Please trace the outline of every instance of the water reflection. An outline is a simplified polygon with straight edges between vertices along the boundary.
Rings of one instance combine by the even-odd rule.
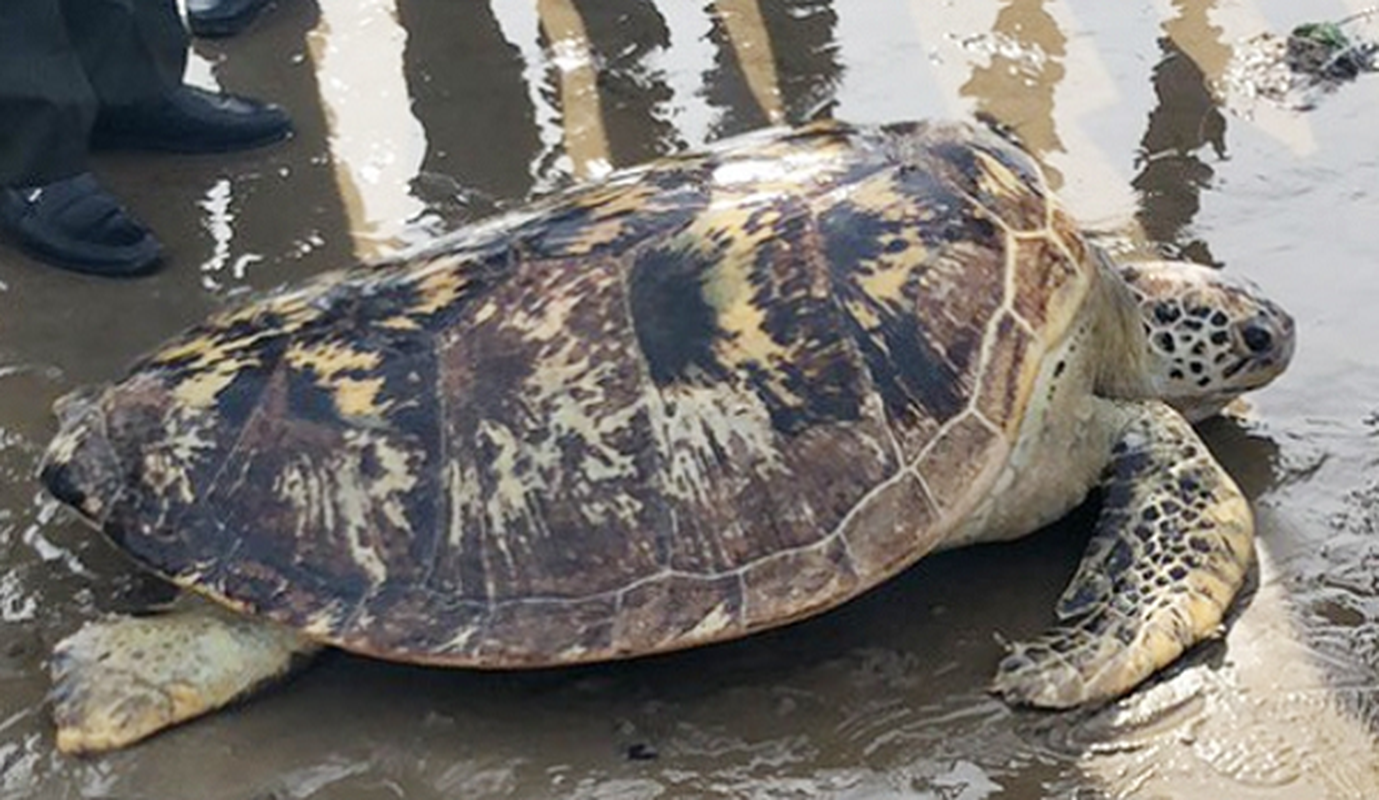
[[[774,50],[778,67],[779,94],[784,121],[793,124],[830,116],[845,68],[841,61],[836,36],[839,14],[834,0],[778,0],[763,5],[763,16],[766,28],[775,44]]]
[[[559,106],[563,116],[565,153],[568,163],[564,168],[577,179],[586,179],[605,174],[612,169],[602,108],[602,92],[598,83],[599,67],[595,62],[592,48],[580,14],[570,0],[539,0],[538,7],[541,21],[542,41],[548,53],[548,69],[558,90]]]
[[[714,71],[704,74],[709,98],[721,111],[713,130],[714,139],[770,124],[797,123],[827,115],[843,69],[837,60],[833,32],[838,18],[830,0],[789,0],[766,2],[755,0],[714,0],[711,38],[717,47]]]
[[[506,37],[491,4],[484,2],[435,2],[431,0],[397,0],[398,23],[408,32],[403,60],[412,112],[425,131],[425,154],[410,189],[447,228],[472,217],[493,211],[495,199],[527,196],[535,180],[530,168],[541,150],[536,113],[526,81],[526,64],[522,51]],[[464,69],[452,68],[456,54],[462,54]],[[523,37],[535,38],[535,29],[522,32]]]
[[[1014,132],[1046,164],[1051,184],[1059,190],[1066,204],[1085,222],[1099,226],[1124,227],[1134,208],[1124,172],[1114,154],[1094,135],[1105,109],[1127,99],[1109,75],[1103,54],[1068,0],[988,0],[959,4],[915,3],[921,36],[931,50],[932,69],[962,102],[955,111],[988,119]],[[1096,6],[1117,16],[1125,16],[1109,6]]]
[[[169,271],[153,280],[176,287],[184,276],[179,264],[200,262],[199,291],[183,297],[177,289],[166,289],[183,300],[170,306],[150,296],[149,321],[163,320],[163,326],[152,326],[140,347],[148,347],[174,327],[200,317],[223,295],[301,278],[328,264],[351,260],[356,250],[356,234],[403,229],[406,217],[383,219],[383,213],[415,213],[416,203],[407,197],[407,174],[396,174],[396,185],[365,184],[368,209],[356,193],[353,207],[346,208],[341,169],[355,151],[339,149],[333,133],[341,120],[322,99],[328,74],[316,71],[309,42],[320,44],[321,12],[316,3],[293,1],[273,11],[272,24],[236,40],[197,41],[196,46],[212,74],[206,81],[284,104],[292,113],[296,134],[284,145],[233,155],[202,159],[132,157],[115,167],[136,188],[146,183],[139,178],[150,170],[163,177],[159,201],[143,207],[160,216],[147,220],[174,247]],[[132,287],[129,299],[116,287],[92,287],[95,295],[120,297],[112,305],[135,307],[150,292]],[[371,76],[352,89],[360,95],[353,105],[382,114],[388,106],[373,106],[365,89],[375,79]],[[187,223],[183,209],[199,209],[198,236],[176,235]],[[102,354],[113,371],[138,349],[112,349]],[[356,113],[345,118],[364,127],[353,132],[351,141],[368,135],[369,113]],[[402,82],[400,69],[383,69],[376,80],[391,88]],[[111,337],[144,330],[144,326],[123,323],[112,329]],[[195,188],[185,199],[180,196],[183,180]],[[346,29],[351,23],[337,16],[335,23]]]
[[[1170,35],[1158,41],[1164,55],[1153,71],[1153,84],[1158,103],[1149,115],[1147,127],[1141,143],[1141,166],[1131,185],[1140,193],[1139,209],[1136,216],[1151,241],[1173,246],[1171,250],[1186,258],[1208,264],[1215,263],[1205,238],[1192,235],[1190,224],[1200,209],[1200,193],[1211,186],[1215,171],[1197,155],[1207,145],[1218,160],[1226,156],[1226,121],[1208,89],[1205,76],[1198,64],[1180,49]]]
[[[242,159],[171,162],[103,161],[162,231],[198,230],[174,244],[174,267],[143,286],[99,286],[0,262],[0,363],[39,366],[0,378],[0,797],[171,796],[194,784],[208,797],[550,797],[1031,796],[1099,791],[1130,796],[1151,777],[1208,778],[1242,763],[1199,758],[1187,737],[1236,745],[1242,759],[1277,762],[1279,736],[1228,737],[1276,711],[1300,732],[1322,731],[1347,767],[1330,771],[1358,784],[1370,779],[1366,757],[1373,648],[1335,643],[1337,667],[1322,674],[1285,591],[1304,565],[1329,592],[1302,617],[1309,633],[1334,638],[1374,628],[1373,549],[1354,536],[1347,549],[1264,566],[1265,591],[1245,610],[1225,648],[1209,651],[1197,671],[1220,681],[1196,689],[1209,718],[1168,714],[1151,735],[1134,725],[1075,732],[1073,748],[1047,749],[983,688],[1000,651],[993,637],[1040,629],[1078,556],[1087,519],[1016,546],[947,554],[835,615],[730,647],[571,673],[501,676],[407,669],[337,656],[277,694],[106,760],[73,763],[53,756],[43,704],[42,660],[53,640],[98,611],[143,605],[157,591],[78,527],[52,519],[27,477],[51,427],[46,405],[61,390],[114,373],[121,362],[218,303],[184,255],[205,251],[218,286],[266,286],[350,261],[352,232],[365,255],[415,222],[447,228],[583,176],[770,123],[857,112],[868,120],[983,112],[1012,126],[1030,146],[1057,166],[1074,210],[1141,225],[1143,235],[1205,261],[1260,254],[1248,237],[1230,235],[1211,208],[1240,201],[1218,186],[1225,175],[1263,176],[1296,165],[1250,140],[1261,120],[1230,122],[1234,161],[1225,164],[1227,123],[1213,92],[1237,41],[1265,24],[1257,4],[1177,0],[1121,7],[1076,0],[873,0],[863,5],[824,0],[400,0],[390,3],[323,0],[319,27],[308,3],[290,2],[214,61],[217,78],[291,103],[300,134],[289,146]],[[1299,531],[1285,504],[1328,504],[1309,476],[1280,498],[1259,432],[1207,431],[1253,496],[1262,498],[1264,548],[1328,533]],[[1357,701],[1349,717],[1333,699],[1338,674]],[[293,59],[311,27],[319,62]],[[660,758],[629,763],[627,747],[650,744]],[[1232,703],[1283,688],[1279,703]],[[1229,781],[1197,796],[1234,796]],[[1309,130],[1297,116],[1275,130]],[[1335,185],[1336,171],[1302,183]],[[1132,178],[1139,202],[1121,202]]]
[[[357,253],[365,257],[379,256],[396,247],[406,225],[419,216],[425,207],[410,193],[410,183],[419,170],[425,150],[425,132],[411,112],[411,100],[402,67],[407,32],[398,25],[393,0],[322,0],[319,24],[307,38],[330,128],[330,143],[340,193],[349,214]]]
[[[759,4],[754,0],[717,0],[692,13],[677,5],[672,12],[650,1],[586,2],[540,0],[531,11],[511,3],[438,4],[399,0],[398,21],[407,32],[406,71],[415,116],[425,128],[426,157],[412,183],[412,191],[438,219],[451,223],[490,211],[497,202],[548,190],[570,178],[586,178],[723,136],[789,120],[799,121],[825,114],[842,71],[832,41],[833,12],[827,0],[796,0]],[[714,68],[679,66],[669,52],[673,36],[683,50],[712,53]],[[466,68],[441,78],[433,65],[447,62],[457,50],[466,54]],[[702,122],[696,103],[706,101],[711,119]],[[348,163],[358,159],[337,149],[336,157]]]
[[[784,121],[772,44],[768,36],[757,0],[716,0],[711,7],[713,11],[710,38],[716,47],[715,69],[705,75],[708,99],[721,110],[713,127],[712,138],[719,138]]]
[[[606,131],[609,162],[616,167],[637,164],[682,148],[684,144],[675,128],[669,111],[674,95],[658,62],[671,43],[671,31],[658,5],[646,0],[577,0],[573,4],[582,19],[593,61],[598,73],[597,92],[602,98],[603,125]]]
[[[1241,122],[1259,129],[1289,147],[1296,155],[1311,153],[1317,146],[1308,116],[1288,112],[1270,103],[1258,103],[1235,87],[1231,74],[1237,51],[1248,51],[1250,39],[1271,28],[1271,20],[1254,0],[1221,4],[1215,0],[1175,0],[1174,7],[1179,24],[1169,31],[1169,23],[1164,27],[1180,49],[1191,57],[1202,71],[1217,100],[1225,104]]]
[[[1065,149],[1056,130],[1054,110],[1054,91],[1067,73],[1062,61],[1066,55],[1067,38],[1055,19],[1046,9],[1044,0],[1011,0],[1000,9],[989,32],[967,43],[975,52],[989,52],[988,62],[972,70],[970,79],[960,88],[961,95],[976,99],[976,112],[1018,131],[1022,142],[1033,152],[1041,155]],[[1050,176],[1056,185],[1060,182],[1057,176]]]
[[[1201,263],[1215,263],[1204,239],[1192,236],[1189,226],[1200,207],[1200,193],[1210,186],[1215,171],[1197,155],[1208,144],[1217,160],[1225,158],[1226,117],[1219,108],[1213,76],[1220,76],[1230,61],[1232,50],[1221,41],[1222,29],[1211,22],[1214,4],[1174,1],[1174,16],[1163,23],[1163,36],[1157,40],[1163,55],[1151,74],[1157,103],[1148,116],[1147,130],[1142,138],[1139,171],[1132,183],[1141,195],[1137,218],[1151,240],[1178,254]]]

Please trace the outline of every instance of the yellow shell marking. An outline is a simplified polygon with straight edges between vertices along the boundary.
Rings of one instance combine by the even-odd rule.
[[[307,301],[311,291],[304,290],[273,298],[264,304],[252,303],[216,316],[210,322],[211,330],[161,350],[152,358],[155,364],[179,363],[187,375],[171,390],[177,402],[188,409],[200,409],[212,406],[222,390],[232,382],[245,370],[262,364],[255,348],[260,341],[292,333],[302,327],[305,322],[316,314]],[[251,322],[252,332],[236,338],[226,338],[224,334],[238,324]],[[269,313],[281,317],[281,324],[274,326],[253,324]]]
[[[913,200],[897,191],[889,174],[880,178],[867,181],[847,191],[847,201],[873,214],[885,223],[900,223],[894,227],[899,233],[886,232],[880,242],[882,255],[878,258],[860,263],[856,279],[858,285],[872,301],[890,306],[897,311],[909,311],[906,307],[911,301],[905,297],[903,289],[913,276],[923,282],[926,278],[926,264],[929,253],[920,234],[920,227],[911,223],[917,219]],[[846,303],[849,313],[868,330],[875,329],[881,322],[873,308],[850,298]]]
[[[878,299],[892,300],[898,302],[903,299],[902,290],[912,273],[911,265],[887,260],[874,263],[872,271],[859,277],[858,283],[869,296]]]
[[[979,189],[993,196],[1004,197],[1016,197],[1028,194],[1030,190],[1024,181],[996,158],[981,150],[974,147],[973,151],[981,167],[980,174],[977,181]]]
[[[398,528],[406,526],[405,495],[415,487],[418,480],[405,452],[396,448],[386,438],[362,431],[349,431],[345,437],[345,449],[353,455],[371,452],[382,475],[365,475],[358,457],[344,459],[327,467],[306,458],[291,460],[277,477],[273,490],[296,509],[298,524],[294,539],[305,539],[313,530],[329,530],[337,533],[348,548],[352,560],[377,584],[387,579],[388,568],[374,541],[370,517],[376,513]]]
[[[184,407],[200,409],[212,406],[222,390],[232,382],[246,368],[257,364],[259,359],[252,357],[243,359],[227,358],[216,361],[211,369],[193,373],[191,377],[179,382],[172,391],[177,403]]]
[[[380,406],[377,399],[385,381],[380,377],[359,378],[340,374],[349,371],[372,372],[381,365],[381,357],[378,353],[358,350],[340,342],[323,342],[310,347],[294,346],[284,356],[285,363],[298,370],[312,369],[320,381],[330,387],[339,413],[346,416],[376,416],[388,410],[385,406]]]
[[[429,315],[442,310],[460,298],[469,283],[469,279],[463,270],[463,264],[458,257],[440,259],[429,266],[416,283],[416,292],[419,300],[410,312],[414,315]],[[392,327],[405,327],[400,324]]]
[[[615,241],[626,232],[623,221],[630,216],[647,214],[661,189],[646,182],[629,184],[617,182],[584,194],[573,204],[575,208],[587,210],[589,215],[588,221],[579,226],[577,237],[563,243],[561,249],[571,255],[587,254]]]
[[[756,288],[752,283],[755,267],[754,260],[765,243],[775,237],[781,214],[775,210],[762,210],[751,205],[722,208],[707,218],[710,230],[705,232],[698,223],[685,233],[691,242],[714,241],[711,232],[730,232],[727,250],[716,259],[715,267],[704,276],[702,290],[703,299],[716,313],[716,324],[725,335],[716,341],[714,348],[720,363],[734,371],[743,365],[756,364],[765,368],[765,375],[778,375],[775,365],[794,361],[793,348],[778,342],[765,330],[766,310],[755,300]],[[771,390],[784,399],[801,400],[780,381],[771,380]]]
[[[187,408],[199,409],[212,406],[221,391],[246,369],[257,366],[262,363],[252,348],[257,341],[276,334],[267,332],[257,332],[240,338],[225,340],[210,336],[202,336],[181,343],[158,353],[155,360],[159,363],[186,362],[187,375],[172,390],[177,402]]]
[[[194,503],[196,494],[187,465],[195,464],[202,455],[208,453],[214,454],[217,442],[202,435],[207,427],[203,418],[209,414],[189,409],[175,409],[172,414],[176,421],[168,425],[168,429],[173,432],[160,447],[147,447],[143,453],[143,474],[148,484],[157,495],[175,499],[178,503],[189,504]]]

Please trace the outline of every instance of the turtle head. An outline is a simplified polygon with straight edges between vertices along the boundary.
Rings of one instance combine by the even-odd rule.
[[[1120,266],[1119,271],[1137,302],[1147,349],[1146,366],[1152,394],[1173,406],[1193,422],[1214,415],[1239,395],[1266,385],[1284,370],[1292,357],[1296,337],[1292,318],[1251,283],[1224,274],[1219,270],[1185,262],[1146,262]]]
[[[47,448],[39,470],[40,481],[55,498],[77,510],[86,520],[98,525],[105,519],[110,504],[120,492],[121,478],[116,458],[105,433],[105,417],[101,401],[104,390],[97,388],[80,390],[60,398],[53,407],[59,422],[59,431]]]

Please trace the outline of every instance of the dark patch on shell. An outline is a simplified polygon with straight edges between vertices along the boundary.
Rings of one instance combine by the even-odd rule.
[[[966,406],[960,378],[972,355],[975,336],[947,342],[951,352],[941,353],[929,339],[919,298],[918,271],[906,277],[898,295],[878,298],[862,284],[888,256],[886,241],[904,241],[908,226],[917,222],[911,218],[886,219],[878,210],[841,201],[819,215],[819,232],[836,295],[843,304],[851,303],[876,322],[868,324],[853,313],[845,320],[874,385],[893,419],[904,421],[921,414],[943,422]],[[928,191],[914,197],[919,208],[951,210],[940,216],[934,231],[926,227],[923,240],[941,240],[962,235],[951,219],[962,206],[961,200],[938,184],[912,178],[903,184],[910,191]]]
[[[722,378],[714,352],[714,344],[720,336],[716,313],[703,297],[702,278],[716,261],[716,255],[673,246],[649,249],[639,254],[633,263],[628,281],[630,308],[640,350],[646,360],[652,380],[661,387],[678,382],[696,382],[703,378]]]
[[[843,320],[814,249],[814,224],[803,204],[785,203],[768,237],[756,251],[750,268],[751,304],[763,311],[762,330],[786,354],[748,365],[749,383],[767,407],[775,428],[784,433],[796,433],[821,423],[858,420],[868,386],[858,366]]]

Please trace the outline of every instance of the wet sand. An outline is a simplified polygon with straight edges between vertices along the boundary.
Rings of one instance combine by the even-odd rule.
[[[962,798],[1359,798],[1379,796],[1379,702],[1379,465],[1379,347],[1375,347],[1379,241],[1379,77],[1363,78],[1303,113],[1262,105],[1226,108],[1214,92],[1238,44],[1259,32],[1358,11],[1359,2],[1315,3],[1300,20],[1292,3],[1183,0],[1114,4],[1075,0],[717,0],[713,2],[346,0],[284,0],[240,38],[199,45],[195,79],[280,101],[294,114],[299,134],[287,145],[228,157],[100,156],[97,172],[167,243],[168,266],[150,279],[118,283],[73,276],[0,252],[0,798],[294,798]],[[982,112],[1012,126],[1056,172],[1061,194],[1080,219],[1134,247],[1209,262],[1259,282],[1298,318],[1300,347],[1288,375],[1252,399],[1244,420],[1210,422],[1203,433],[1259,508],[1260,586],[1237,610],[1230,632],[1149,689],[1098,715],[1016,713],[984,693],[1001,644],[1042,630],[1090,532],[1088,509],[1025,541],[941,554],[845,608],[778,632],[700,651],[583,669],[507,674],[415,669],[333,654],[288,683],[247,703],[111,756],[77,760],[56,755],[45,702],[47,651],[88,618],[165,599],[167,591],[41,495],[30,473],[53,427],[51,400],[77,386],[113,378],[135,355],[232,298],[383,253],[584,177],[771,123],[829,116],[871,122]]]

